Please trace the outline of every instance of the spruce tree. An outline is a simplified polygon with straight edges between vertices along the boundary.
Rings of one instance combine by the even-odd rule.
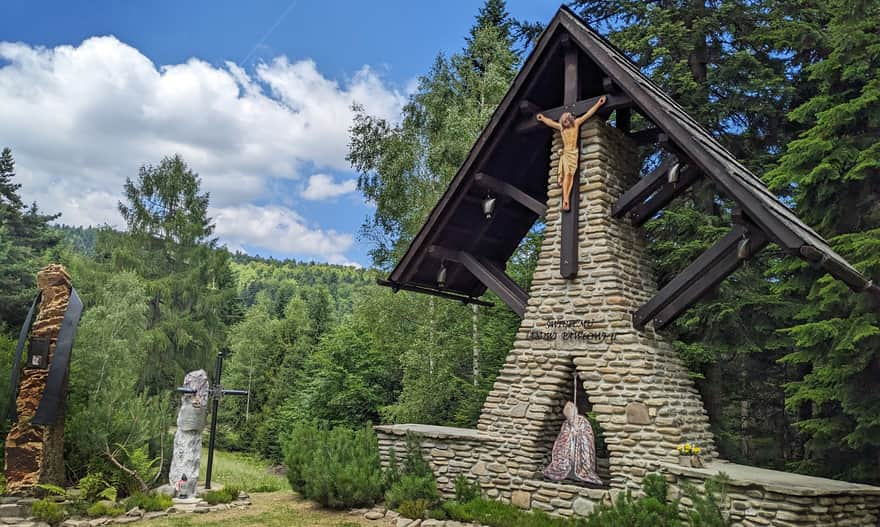
[[[215,250],[216,240],[211,237],[213,226],[208,215],[209,194],[201,192],[199,175],[191,171],[180,156],[165,157],[158,166],[141,167],[137,180],[127,179],[124,189],[126,201],[119,203],[119,209],[127,224],[128,234],[105,231],[99,234],[97,253],[107,258],[114,269],[134,271],[145,280],[149,297],[148,335],[147,344],[150,363],[156,366],[143,372],[142,386],[153,390],[169,388],[179,382],[187,371],[202,368],[211,371],[214,357],[224,344],[226,326],[237,311],[233,278],[229,264],[228,252]]]
[[[15,163],[10,148],[4,148],[0,154],[0,332],[5,324],[9,330],[15,330],[24,320],[30,299],[35,293],[36,275],[41,266],[40,260],[46,250],[58,245],[59,237],[48,223],[58,218],[60,214],[50,215],[41,214],[36,203],[29,206],[24,204],[19,194],[21,184],[15,182]]]
[[[805,130],[789,144],[777,167],[767,175],[773,187],[791,197],[799,215],[823,234],[835,249],[875,283],[880,283],[880,78],[876,75],[880,67],[880,3],[869,1],[834,0],[827,5],[831,16],[819,47],[829,50],[827,56],[804,70],[816,88],[815,94],[791,112],[789,118]],[[797,425],[809,438],[802,469],[821,474],[876,482],[880,457],[880,303],[867,296],[853,293],[844,284],[793,259],[781,263],[777,271],[787,279],[777,284],[776,290],[790,299],[797,310],[796,323],[784,330],[795,349],[783,361],[808,368],[804,378],[787,385],[788,407],[801,415]]]

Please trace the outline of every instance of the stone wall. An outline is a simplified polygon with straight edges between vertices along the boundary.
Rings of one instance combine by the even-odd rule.
[[[411,425],[377,426],[381,452],[385,461],[393,448],[399,457],[405,452],[405,434],[409,431],[423,436],[422,446],[435,471],[441,491],[451,497],[456,476],[462,474],[480,483],[486,495],[524,508],[541,509],[561,516],[589,513],[597,503],[613,499],[620,492],[631,489],[638,495],[643,477],[649,473],[666,473],[676,493],[685,479],[700,483],[719,471],[739,466],[718,462],[708,418],[694,384],[670,342],[651,328],[634,329],[631,314],[657,292],[642,233],[627,220],[612,219],[611,206],[637,179],[640,160],[630,139],[598,119],[586,122],[581,130],[579,272],[573,280],[562,279],[559,270],[561,227],[561,191],[555,177],[561,138],[554,137],[548,183],[548,208],[545,235],[529,293],[529,302],[514,344],[485,403],[476,430]],[[848,485],[824,496],[792,493],[772,484],[782,473],[764,470],[759,477],[747,478],[741,475],[728,503],[734,527],[821,525],[875,525],[880,502],[871,491]],[[610,459],[599,473],[607,487],[596,488],[546,481],[541,472],[549,461],[551,448],[563,421],[562,407],[572,396],[575,377],[581,382],[592,411],[597,417]],[[711,470],[689,474],[673,471],[678,458],[676,447],[683,442],[699,443]],[[835,515],[856,513],[854,522],[833,523]],[[818,520],[793,521],[793,515]]]

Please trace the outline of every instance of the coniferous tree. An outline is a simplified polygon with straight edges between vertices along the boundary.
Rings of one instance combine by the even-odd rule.
[[[798,138],[789,144],[777,167],[767,175],[774,187],[792,197],[799,215],[821,232],[836,250],[875,283],[880,282],[880,80],[876,73],[880,68],[880,6],[877,2],[837,0],[827,3],[832,18],[825,29],[820,47],[829,50],[827,57],[807,67],[805,72],[817,88],[816,93],[790,113],[791,120],[805,128]],[[788,407],[802,416],[797,425],[809,438],[802,469],[826,475],[878,482],[880,455],[880,303],[865,295],[854,294],[842,283],[797,261],[787,260],[779,265],[779,273],[787,279],[776,284],[778,293],[788,296],[797,310],[796,324],[785,330],[795,349],[783,360],[809,369],[803,379],[787,385]]]
[[[35,293],[35,279],[40,267],[40,259],[45,251],[58,243],[59,238],[48,223],[56,219],[61,215],[43,215],[35,203],[29,206],[24,204],[19,194],[20,184],[15,182],[15,164],[10,148],[4,148],[0,154],[0,331],[5,323],[10,329],[17,328],[24,320],[30,300]]]
[[[224,346],[226,325],[236,312],[234,283],[227,252],[215,250],[216,240],[210,237],[214,229],[207,212],[209,195],[200,191],[200,177],[190,170],[180,156],[167,157],[157,166],[142,166],[137,181],[127,180],[125,186],[126,201],[118,206],[128,228],[128,234],[105,231],[99,234],[98,252],[109,258],[114,269],[133,270],[145,280],[150,299],[147,332],[148,353],[155,367],[145,370],[141,385],[152,389],[171,388],[189,370],[204,368],[210,371],[214,356]]]

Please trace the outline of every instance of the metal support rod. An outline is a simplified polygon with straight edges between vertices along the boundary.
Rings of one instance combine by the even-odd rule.
[[[212,397],[212,411],[209,441],[208,458],[206,471],[205,490],[211,489],[211,482],[213,463],[213,458],[215,442],[217,422],[217,416],[219,405],[219,397]],[[220,382],[222,373],[223,351],[218,352],[215,373],[214,384],[218,392],[222,390]]]

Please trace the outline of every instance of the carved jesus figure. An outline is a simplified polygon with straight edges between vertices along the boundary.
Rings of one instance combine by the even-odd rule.
[[[576,405],[571,402],[567,402],[563,410],[566,419],[553,446],[551,463],[543,470],[545,476],[552,480],[559,481],[569,478],[590,484],[603,485],[597,474],[597,465],[594,432],[587,418],[578,414]]]
[[[558,122],[548,118],[541,113],[537,114],[537,119],[546,125],[560,131],[562,138],[563,146],[559,153],[558,181],[563,191],[562,209],[566,211],[570,210],[570,197],[575,175],[578,169],[579,153],[578,142],[580,125],[595,114],[606,101],[606,97],[602,96],[587,112],[576,118],[569,112],[562,113]]]

